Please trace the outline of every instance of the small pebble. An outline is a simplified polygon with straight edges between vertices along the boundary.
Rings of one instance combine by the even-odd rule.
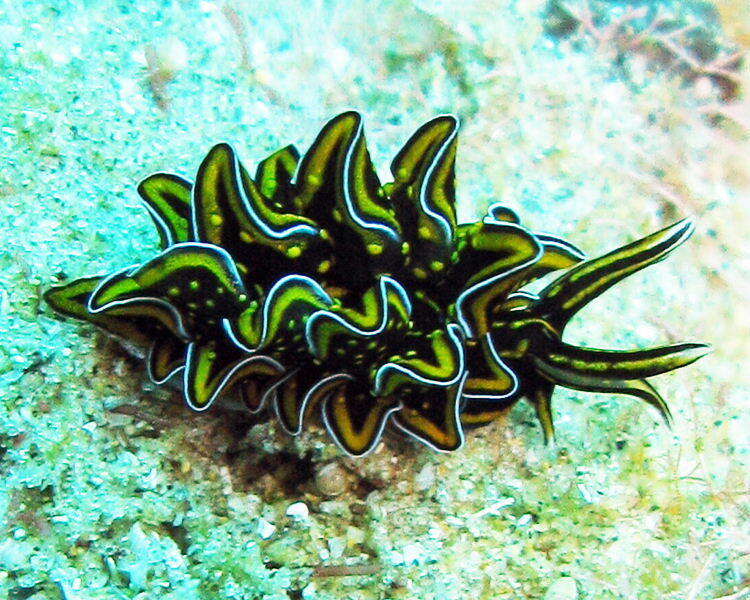
[[[304,502],[297,502],[292,504],[287,508],[286,513],[287,516],[293,519],[303,521],[309,519],[309,509]]]
[[[277,528],[271,523],[262,518],[258,520],[257,528],[257,532],[259,536],[263,539],[267,540],[273,535]]]
[[[406,564],[418,564],[420,561],[424,553],[424,550],[422,546],[416,543],[411,543],[413,544],[408,544],[403,547],[402,552],[405,565]]]
[[[349,509],[353,514],[358,515],[362,515],[367,512],[368,508],[366,503],[359,501],[361,502],[353,502],[349,505]]]
[[[336,463],[330,463],[319,469],[315,477],[315,482],[317,489],[322,495],[330,497],[337,496],[345,492],[347,488],[347,478],[346,473],[342,467]]]
[[[420,491],[425,491],[430,489],[434,485],[436,478],[434,464],[428,463],[418,472],[414,479],[415,486]]]
[[[578,596],[578,592],[577,583],[575,579],[571,577],[560,577],[551,584],[545,593],[544,600],[577,600]]]
[[[525,527],[529,525],[532,521],[532,517],[529,513],[522,515],[517,521],[517,526],[520,527]]]
[[[337,559],[342,557],[347,546],[347,539],[344,537],[335,537],[328,540],[328,547],[331,557]]]
[[[365,533],[362,529],[352,526],[348,526],[346,529],[346,536],[348,543],[353,544],[360,544],[364,542],[365,538]]]

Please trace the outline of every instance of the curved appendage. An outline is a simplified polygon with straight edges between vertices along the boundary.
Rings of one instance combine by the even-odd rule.
[[[580,263],[586,259],[585,253],[576,246],[559,237],[548,234],[544,234],[534,233],[535,236],[542,245],[543,249],[543,255],[539,262],[534,265],[534,269],[539,269],[539,271],[534,273],[532,280],[543,276],[554,271],[562,269],[566,269]]]
[[[569,320],[589,302],[626,277],[650,265],[660,261],[690,237],[694,229],[693,221],[685,219],[644,238],[617,249],[601,257],[586,261],[569,270],[539,293],[540,299],[535,313],[543,316],[558,330],[562,330]]]
[[[261,194],[272,201],[274,208],[278,211],[294,211],[294,187],[292,181],[298,166],[300,155],[295,146],[289,145],[274,153],[259,163],[256,172],[255,180]]]
[[[308,218],[276,209],[272,200],[265,197],[240,163],[233,149],[228,144],[218,144],[211,149],[199,168],[193,190],[192,211],[192,226],[195,239],[213,244],[224,248],[233,255],[243,273],[250,271],[255,264],[261,263],[267,268],[253,272],[253,280],[262,283],[268,281],[263,277],[267,271],[271,277],[277,273],[301,267],[311,270],[317,265],[320,248],[326,246],[318,226]],[[315,247],[315,251],[308,256],[308,248]]]
[[[666,422],[670,423],[670,412],[665,402],[644,378],[664,373],[691,364],[709,352],[711,348],[702,344],[679,344],[643,350],[631,351],[597,350],[572,346],[556,340],[552,342],[546,351],[534,353],[532,361],[537,372],[552,383],[583,391],[629,394],[641,398],[658,410]]]
[[[562,341],[562,336],[569,319],[590,301],[630,274],[661,260],[687,238],[693,230],[692,223],[686,220],[609,253],[602,257],[583,262],[571,268],[541,291],[538,296],[519,292],[508,296],[505,301],[493,307],[491,311],[492,329],[490,337],[498,351],[496,356],[485,357],[495,360],[495,370],[509,362],[522,374],[519,394],[527,397],[536,409],[547,441],[551,441],[554,431],[551,410],[551,396],[555,384],[583,391],[627,394],[640,398],[656,408],[668,423],[671,417],[666,403],[645,378],[667,372],[692,363],[709,352],[710,348],[703,344],[679,344],[635,351],[603,350],[573,346]],[[469,398],[467,408],[471,420],[481,420],[484,412],[492,409]],[[554,243],[563,253],[563,260],[576,259],[576,253],[562,244]]]
[[[596,377],[604,375],[608,378],[632,380],[658,375],[690,364],[708,353],[710,348],[703,344],[689,343],[677,344],[641,350],[624,351],[618,350],[601,350],[575,346],[557,341],[544,355],[544,360],[550,367],[564,370],[582,377]]]
[[[157,228],[160,238],[160,245],[163,250],[176,243],[195,241],[190,225],[192,184],[186,180],[176,175],[164,173],[156,173],[144,179],[138,186],[138,192],[144,203]]]
[[[326,273],[326,277],[334,280],[336,285],[356,287],[349,274],[353,268],[361,272],[358,279],[366,286],[373,281],[368,276],[389,271],[402,257],[402,240],[400,224],[372,164],[365,140],[362,119],[358,113],[351,111],[337,116],[326,124],[300,163],[295,182],[296,194],[294,201],[297,211],[318,223],[336,243],[341,253],[336,257],[340,260]]]
[[[455,294],[455,289],[462,290],[455,301],[455,309],[458,321],[468,338],[478,338],[489,330],[492,306],[516,289],[519,277],[523,277],[523,271],[541,259],[544,252],[542,246],[533,235],[525,229],[512,223],[493,222],[476,224],[461,231],[461,238],[458,245],[459,267],[453,270],[453,277],[447,283],[447,292]]]
[[[555,384],[548,380],[538,378],[528,387],[527,396],[529,401],[534,408],[542,429],[545,444],[549,445],[553,443],[555,433],[551,402]]]
[[[92,314],[107,314],[126,308],[131,315],[156,319],[180,339],[189,340],[207,327],[216,328],[221,318],[230,315],[237,315],[248,301],[247,292],[235,264],[227,252],[213,245],[190,242],[173,245],[150,261],[115,273],[103,279],[88,297],[87,311]]]
[[[269,377],[280,377],[284,372],[284,368],[279,362],[268,356],[256,354],[249,355],[241,351],[229,341],[221,338],[191,342],[187,348],[183,381],[183,392],[187,405],[192,409],[199,412],[208,409],[219,396],[230,389],[241,380],[258,376]]]
[[[514,210],[498,202],[489,206],[487,210],[487,215],[483,218],[483,222],[507,222],[517,224],[521,223],[520,217],[518,215]]]
[[[538,372],[552,384],[558,384],[568,388],[582,391],[631,395],[640,398],[657,409],[667,424],[671,424],[671,413],[667,404],[652,385],[645,379],[635,379],[631,380],[611,378],[607,377],[604,373],[597,377],[583,376],[577,373],[551,366],[540,359],[534,357],[533,362]],[[549,442],[554,431],[549,406],[549,398],[547,398],[544,411],[547,415],[545,419],[545,436]]]
[[[394,179],[387,189],[404,233],[409,259],[408,268],[414,278],[422,281],[434,273],[440,273],[451,263],[455,232],[457,227],[455,203],[455,178],[456,140],[459,124],[458,119],[451,115],[443,115],[432,120],[420,127],[404,145],[392,162],[391,169]]]

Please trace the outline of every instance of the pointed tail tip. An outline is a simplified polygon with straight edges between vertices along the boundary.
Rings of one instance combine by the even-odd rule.
[[[678,230],[679,230],[682,238],[687,239],[694,233],[696,224],[696,217],[693,215],[688,215],[688,216],[676,222],[668,228]]]
[[[66,286],[64,285],[54,285],[45,290],[42,294],[42,298],[45,303],[55,311],[60,312],[63,310],[63,306],[64,300],[63,291]]]
[[[714,348],[710,344],[696,343],[691,345],[691,347],[685,351],[686,356],[689,357],[691,363],[696,361],[705,356],[713,352]]]

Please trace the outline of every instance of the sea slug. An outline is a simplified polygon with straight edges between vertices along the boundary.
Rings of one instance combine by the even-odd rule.
[[[392,182],[382,183],[371,162],[359,113],[346,111],[328,122],[304,156],[289,145],[261,161],[252,177],[230,145],[218,144],[209,151],[192,182],[172,174],[155,173],[137,188],[159,232],[162,250],[152,259],[103,276],[87,277],[48,290],[44,298],[57,312],[93,323],[112,335],[147,348],[147,375],[158,384],[180,377],[187,406],[202,412],[229,390],[240,394],[251,412],[272,406],[285,430],[297,435],[316,408],[333,439],[350,455],[364,455],[374,448],[388,424],[443,452],[461,447],[466,427],[487,424],[522,397],[534,404],[546,439],[554,435],[550,401],[555,385],[586,391],[635,395],[653,406],[669,421],[667,405],[646,378],[689,364],[709,351],[706,345],[690,343],[633,351],[608,351],[573,346],[561,341],[566,324],[587,303],[627,276],[662,259],[692,234],[693,224],[686,219],[593,260],[567,241],[526,229],[512,210],[497,204],[478,222],[457,223],[454,176],[458,119],[441,115],[418,128],[391,164]],[[523,290],[528,283],[555,270],[562,273],[537,294]]]

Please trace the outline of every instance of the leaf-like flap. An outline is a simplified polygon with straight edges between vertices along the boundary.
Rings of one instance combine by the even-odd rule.
[[[166,334],[155,339],[150,348],[146,360],[148,377],[156,384],[163,384],[184,368],[187,349],[187,345],[182,341],[172,335]]]
[[[459,382],[450,387],[416,386],[402,389],[399,395],[403,408],[392,415],[392,421],[399,428],[435,450],[446,452],[455,450],[463,446],[464,436],[459,416],[463,384],[466,378],[465,373]]]
[[[251,375],[238,381],[236,385],[240,387],[241,397],[244,404],[251,413],[256,413],[263,409],[268,399],[274,396],[272,392],[275,386],[287,377],[287,373],[279,373],[280,364],[271,357],[267,357],[272,360],[265,364],[258,362],[255,364]]]
[[[292,180],[297,169],[300,154],[294,145],[288,145],[274,153],[259,163],[255,178],[261,194],[272,201],[274,208],[278,211],[294,211],[293,199],[294,191]]]
[[[308,151],[301,159],[296,182],[298,191],[296,204],[303,214],[309,214],[318,222],[338,222],[345,217],[349,219],[352,226],[379,231],[388,238],[398,239],[398,226],[387,198],[382,194],[380,182],[371,161],[366,145],[361,114],[350,111],[336,116],[325,125]],[[340,211],[338,219],[334,213],[335,209]]]
[[[478,339],[469,340],[466,345],[466,357],[468,377],[463,390],[463,394],[466,399],[487,401],[495,403],[513,396],[517,391],[519,384],[518,378],[511,368],[509,368],[500,356],[495,347],[491,336],[487,334]]]
[[[534,236],[541,245],[543,253],[539,259],[514,275],[512,281],[506,282],[509,289],[518,289],[546,275],[555,271],[572,267],[585,259],[585,254],[572,244],[554,236],[535,233]],[[491,309],[495,313],[506,308],[508,304],[507,300]],[[521,291],[509,294],[508,298],[515,297],[517,300],[520,294],[525,294],[529,297],[533,296],[527,292]],[[537,301],[539,296],[533,295]]]
[[[284,257],[294,260],[300,258],[310,243],[320,244],[320,230],[310,219],[291,213],[280,212],[275,209],[272,201],[265,197],[240,163],[233,149],[228,144],[218,144],[211,149],[199,168],[193,192],[193,226],[195,238],[226,248],[233,254],[244,268],[250,268],[253,260],[267,264],[263,261],[272,261],[277,264],[283,264]]]
[[[234,262],[225,250],[208,244],[189,242],[172,246],[153,259],[139,266],[119,271],[102,280],[89,297],[88,310],[92,313],[106,313],[126,306],[136,315],[155,318],[179,337],[186,339],[198,324],[199,328],[212,321],[215,326],[221,317],[239,313],[248,300],[244,285]]]
[[[321,407],[323,420],[331,436],[344,451],[353,456],[362,456],[373,450],[380,439],[389,415],[400,407],[400,401],[389,397],[373,397],[365,387],[350,379],[341,379],[338,385],[333,386],[324,400]]]
[[[78,279],[62,285],[52,287],[44,293],[44,300],[58,313],[89,322],[113,335],[143,347],[148,347],[159,332],[165,333],[159,324],[158,320],[142,316],[136,316],[126,307],[103,314],[88,312],[88,302],[92,292],[98,287],[105,278],[103,275]]]
[[[227,334],[237,346],[248,352],[253,352],[273,345],[276,341],[283,339],[299,346],[304,344],[305,323],[310,315],[333,305],[334,301],[318,283],[309,277],[301,275],[287,275],[278,280],[269,291],[261,305],[253,303],[234,321],[226,318],[222,324]]]
[[[224,392],[229,390],[239,381],[256,373],[264,377],[268,377],[270,369],[278,375],[284,374],[284,367],[272,358],[264,355],[247,355],[226,340],[213,339],[203,342],[192,342],[188,345],[184,375],[183,391],[186,402],[190,408],[196,411],[205,411]]]
[[[298,209],[328,230],[339,248],[350,248],[348,261],[360,261],[363,270],[370,270],[368,263],[375,266],[374,271],[386,270],[402,257],[402,239],[399,225],[389,199],[385,193],[372,163],[366,144],[361,115],[351,111],[339,115],[327,123],[301,161],[296,181],[297,187],[296,202]],[[338,265],[348,273],[351,263]]]
[[[381,276],[378,287],[368,289],[362,297],[362,308],[358,309],[336,306],[314,313],[308,320],[306,326],[306,338],[309,351],[316,357],[322,360],[329,358],[334,352],[343,353],[342,356],[351,355],[353,347],[359,346],[358,340],[366,346],[373,344],[380,345],[379,339],[386,331],[406,329],[411,311],[411,302],[404,288],[393,277]]]
[[[138,191],[158,230],[162,250],[176,243],[193,241],[190,223],[191,209],[191,197],[192,183],[174,174],[162,173],[155,173],[144,179],[138,186]]]
[[[373,392],[378,395],[398,395],[401,387],[419,385],[448,387],[456,384],[463,374],[465,363],[463,341],[460,334],[460,328],[454,324],[449,324],[446,330],[437,329],[426,335],[413,335],[407,337],[401,354],[390,357],[387,363],[379,367],[374,374]]]
[[[347,384],[352,378],[348,374],[340,373],[321,378],[319,368],[312,365],[307,365],[299,370],[281,385],[276,395],[275,405],[276,413],[283,428],[292,435],[298,435],[301,431],[305,415],[318,405],[338,387]]]
[[[411,268],[416,278],[425,279],[431,271],[440,272],[449,264],[457,224],[455,205],[455,161],[459,123],[457,117],[450,115],[442,115],[422,125],[411,137],[397,155],[390,166],[395,181],[387,188],[392,199],[404,237],[410,245]]]
[[[492,222],[477,224],[464,232],[459,242],[459,267],[453,270],[452,277],[447,289],[462,289],[455,303],[457,318],[468,337],[478,337],[489,330],[491,312],[497,303],[504,299],[524,281],[526,270],[540,260],[544,254],[542,244],[527,230],[512,223]]]

